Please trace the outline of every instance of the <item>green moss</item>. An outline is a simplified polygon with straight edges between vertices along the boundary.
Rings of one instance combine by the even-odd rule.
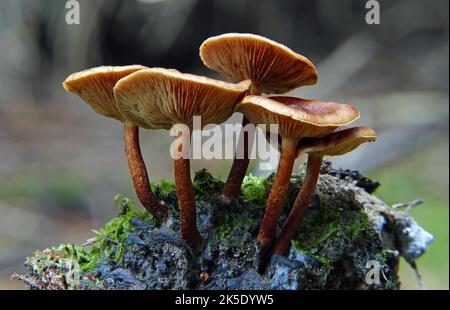
[[[46,282],[51,281],[53,289],[65,289],[69,288],[76,289],[81,278],[77,276],[82,274],[89,269],[91,263],[98,258],[94,255],[80,246],[69,244],[62,245],[41,251],[36,251],[33,256],[27,258],[25,264],[31,272],[29,273],[41,281]]]
[[[245,177],[243,182],[242,189],[242,201],[248,204],[257,206],[258,207],[265,206],[265,202],[267,197],[267,187],[268,179],[263,176],[254,176],[250,174]]]
[[[293,241],[293,243],[298,251],[304,252],[309,254],[328,265],[329,257],[326,256],[335,252],[328,247],[336,245],[337,251],[339,247],[345,247],[351,244],[357,244],[369,239],[369,234],[375,234],[375,233],[364,210],[358,210],[332,207],[324,194],[320,202],[312,205],[308,211],[308,216],[304,218],[298,231]]]
[[[92,268],[98,260],[98,256],[94,253],[80,246],[72,244],[62,244],[56,247],[52,247],[51,250],[54,253],[59,253],[61,258],[70,259],[71,261],[79,266],[81,272],[84,272],[92,269]],[[62,261],[58,263],[63,264]]]
[[[301,247],[298,241],[297,240],[293,240],[293,244],[299,252],[303,253],[312,257],[330,269],[333,269],[333,266],[331,262],[327,259],[321,256],[314,253],[310,252],[306,250],[301,249]]]
[[[355,238],[359,238],[363,236],[364,234],[368,232],[367,229],[370,228],[370,223],[366,213],[362,211],[358,213],[354,212],[348,215],[350,218],[347,225],[344,227],[344,231],[347,236],[354,239]]]
[[[154,220],[152,215],[144,210],[136,210],[132,200],[122,195],[117,195],[114,200],[115,206],[120,210],[120,214],[107,223],[99,231],[96,242],[92,246],[91,253],[95,256],[105,255],[113,259],[117,264],[121,261],[126,238],[132,230],[132,226],[130,220],[134,218],[137,218],[147,222],[153,222]]]
[[[119,215],[107,223],[99,231],[96,237],[91,240],[90,248],[80,246],[71,244],[63,244],[46,250],[41,252],[37,251],[32,257],[28,258],[26,264],[32,268],[41,272],[45,271],[45,268],[51,267],[64,268],[69,261],[74,264],[78,265],[81,273],[89,272],[105,257],[111,258],[114,262],[118,263],[121,261],[126,239],[133,228],[130,222],[132,218],[138,218],[146,222],[153,222],[153,216],[144,210],[137,210],[130,199],[122,195],[117,195],[114,200],[114,204],[120,211]]]
[[[196,194],[197,199],[206,198],[209,200],[215,196],[219,194],[223,186],[223,182],[213,177],[206,169],[202,169],[196,173],[194,177],[193,184]]]
[[[158,184],[151,184],[152,188],[152,189],[156,194],[162,198],[165,198],[172,197],[172,195],[176,193],[176,189],[175,184],[171,181],[167,180],[163,180]]]
[[[221,238],[224,239],[225,239],[227,235],[231,232],[234,226],[232,217],[227,214],[223,217],[221,222],[217,229]]]

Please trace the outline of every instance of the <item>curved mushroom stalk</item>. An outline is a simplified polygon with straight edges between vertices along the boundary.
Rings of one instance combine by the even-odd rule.
[[[262,221],[257,239],[263,253],[267,251],[271,244],[275,234],[281,212],[284,204],[284,200],[289,186],[289,183],[293,168],[294,162],[298,155],[297,150],[297,142],[293,140],[282,142],[281,154],[276,176],[269,196],[268,198],[266,210]]]
[[[290,243],[296,232],[299,224],[305,215],[313,193],[314,193],[319,176],[322,162],[322,157],[320,156],[309,155],[308,157],[306,177],[299,193],[295,201],[292,209],[282,228],[281,232],[273,251],[277,255],[284,255],[289,247]]]
[[[166,220],[168,215],[168,209],[162,205],[152,192],[151,189],[146,167],[143,159],[141,153],[139,141],[139,127],[129,122],[124,122],[124,134],[125,150],[132,181],[138,198],[146,210],[147,209],[160,223]]]
[[[249,78],[253,84],[248,95],[274,94],[284,93],[301,86],[312,85],[317,82],[317,70],[309,59],[276,42],[261,36],[251,34],[229,33],[209,38],[204,41],[200,48],[200,56],[205,66],[226,76],[235,83]],[[249,138],[245,136],[239,142],[243,139],[245,156],[242,160],[235,157],[228,177],[222,192],[222,199],[226,204],[238,198],[243,180],[250,162],[248,155],[252,146]],[[249,122],[244,114],[242,123],[243,127]]]
[[[248,132],[243,132],[243,136],[240,137],[238,143],[238,148],[242,146],[244,151],[243,154],[243,158],[237,158],[235,153],[233,162],[229,174],[222,191],[221,198],[224,203],[228,204],[235,200],[239,197],[241,190],[241,185],[245,176],[250,162],[249,156],[249,152],[251,141]],[[249,122],[247,118],[243,115],[242,126],[242,131]]]
[[[283,226],[279,237],[272,252],[277,255],[284,255],[288,249],[293,238],[301,222],[305,215],[312,196],[315,191],[320,172],[322,161],[324,156],[338,156],[352,151],[362,144],[368,142],[376,140],[376,133],[372,129],[365,127],[357,127],[338,130],[321,138],[304,139],[299,145],[299,151],[308,153],[308,161],[306,175],[304,182],[288,217]]]
[[[242,130],[244,131],[238,142],[238,148],[243,147],[243,158],[237,158],[235,154],[229,175],[224,185],[221,196],[222,201],[226,204],[230,204],[230,203],[238,198],[241,192],[241,186],[246,174],[250,161],[250,154],[249,150],[252,150],[254,140],[244,128],[249,124],[249,121],[244,114],[241,125]],[[250,95],[261,95],[261,88],[252,84],[250,89],[248,93]]]

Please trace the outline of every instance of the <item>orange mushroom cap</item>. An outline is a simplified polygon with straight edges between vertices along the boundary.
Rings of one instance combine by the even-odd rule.
[[[259,89],[263,93],[285,93],[291,90],[304,85],[314,85],[317,81],[317,70],[311,61],[305,57],[294,52],[286,46],[261,36],[251,34],[230,33],[208,38],[200,47],[200,56],[205,66],[226,76],[234,82],[237,82],[248,79],[252,80],[252,87]]]
[[[345,154],[352,151],[364,143],[375,141],[377,137],[376,133],[373,129],[366,127],[354,127],[352,128],[340,129],[330,134],[320,138],[306,138],[299,142],[299,151],[306,153],[313,153],[322,156],[337,156]]]
[[[291,97],[275,97],[253,96],[247,96],[237,105],[235,110],[242,113],[254,124],[265,124],[268,131],[271,124],[278,124],[278,133],[283,138],[290,138],[299,141],[303,138],[323,136],[332,132],[337,128],[351,123],[360,117],[359,111],[351,105],[332,102],[327,102],[315,100],[309,100]]]
[[[123,121],[123,117],[117,107],[113,91],[115,84],[124,77],[139,70],[145,69],[147,67],[139,65],[131,65],[129,66],[105,66],[97,67],[71,74],[63,83],[63,87],[68,91],[76,94],[82,98],[86,103],[90,105],[96,113]]]
[[[202,117],[202,125],[214,123],[222,123],[232,115],[235,105],[248,90],[251,81],[245,81],[238,84],[228,83],[205,77],[181,73],[174,70],[159,68],[153,68],[138,71],[120,80],[114,88],[114,92],[119,110],[130,121],[141,127],[149,129],[169,129],[174,125],[180,123],[192,126],[193,116],[198,115]]]

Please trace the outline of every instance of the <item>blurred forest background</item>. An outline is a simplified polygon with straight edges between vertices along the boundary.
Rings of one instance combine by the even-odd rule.
[[[337,167],[359,169],[382,184],[377,194],[390,205],[420,198],[426,202],[410,211],[420,223],[436,237],[429,250],[417,263],[428,288],[449,289],[449,191],[449,133],[449,0],[381,0],[381,25],[365,24],[366,0],[318,0],[314,1],[260,0],[80,0],[81,18],[79,25],[66,25],[65,0],[1,0],[0,8],[0,289],[24,288],[23,284],[9,279],[13,272],[23,270],[23,259],[34,251],[63,242],[82,242],[92,236],[91,228],[98,228],[117,213],[111,201],[118,192],[134,197],[123,149],[121,123],[94,114],[79,98],[64,91],[61,83],[70,73],[94,66],[138,64],[176,68],[184,72],[220,77],[202,66],[198,53],[199,45],[209,36],[230,32],[249,32],[263,35],[280,42],[311,59],[319,69],[319,84],[295,90],[293,95],[352,103],[362,110],[362,118],[358,123],[374,127],[379,134],[379,140],[333,162]],[[166,131],[141,131],[143,152],[152,181],[172,178],[172,163],[168,155],[170,140]],[[227,177],[231,161],[193,161],[193,171],[205,167],[223,178]],[[401,269],[403,288],[418,289],[413,271],[403,261]],[[240,115],[235,115],[229,122],[240,122]]]

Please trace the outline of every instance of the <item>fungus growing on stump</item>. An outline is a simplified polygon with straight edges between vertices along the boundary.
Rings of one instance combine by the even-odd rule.
[[[300,86],[316,84],[317,80],[317,72],[312,62],[305,57],[294,52],[285,46],[276,42],[261,36],[250,34],[229,33],[209,38],[200,46],[200,56],[205,66],[226,76],[233,82],[238,82],[249,79],[253,82],[248,95],[275,94],[285,93]],[[249,163],[248,133],[244,133],[244,155],[242,159],[235,157],[227,180],[223,188],[222,197],[223,201],[227,203],[239,197],[241,185],[246,173]],[[247,126],[248,121],[244,114],[241,127]]]
[[[76,94],[92,107],[93,110],[99,114],[122,121],[124,125],[124,133],[125,151],[132,180],[137,196],[145,208],[160,222],[166,220],[168,212],[166,208],[160,203],[151,190],[145,163],[142,157],[139,142],[139,128],[135,125],[127,120],[118,109],[116,103],[114,96],[113,89],[117,81],[130,74],[146,68],[140,65],[121,66],[120,67],[108,66],[97,67],[72,74],[63,83],[64,88],[68,91]]]
[[[332,132],[339,127],[350,123],[359,118],[359,112],[351,105],[302,99],[291,97],[279,97],[247,96],[236,106],[236,110],[244,114],[253,124],[265,124],[266,128],[270,128],[270,124],[277,124],[280,143],[280,159],[276,175],[267,203],[265,214],[258,235],[258,239],[263,253],[267,251],[272,242],[287,191],[295,159],[299,156],[298,145],[303,138],[323,136]]]
[[[319,175],[322,162],[324,156],[337,156],[345,154],[352,151],[365,142],[375,141],[377,136],[374,130],[366,127],[355,127],[346,129],[339,129],[335,132],[320,138],[306,138],[299,142],[299,153],[308,153],[308,158],[306,176],[300,191],[295,201],[292,209],[282,228],[280,235],[275,245],[273,252],[277,255],[284,255],[289,247],[290,243],[296,232],[302,219],[306,213],[311,197],[315,190]]]
[[[235,105],[248,90],[251,82],[247,81],[237,84],[228,83],[204,77],[181,73],[177,71],[159,68],[138,71],[119,81],[115,86],[114,91],[119,110],[131,121],[142,128],[151,129],[170,129],[175,125],[183,124],[188,127],[191,134],[193,127],[193,116],[202,116],[202,125],[222,123],[232,115]],[[190,150],[183,149],[183,134],[175,137],[175,143],[181,146],[177,149],[182,156],[174,159],[174,170],[177,196],[180,211],[181,231],[183,238],[195,247],[201,243],[201,237],[197,229],[196,218],[196,207],[193,187],[190,172],[190,160],[184,156],[185,152]]]

